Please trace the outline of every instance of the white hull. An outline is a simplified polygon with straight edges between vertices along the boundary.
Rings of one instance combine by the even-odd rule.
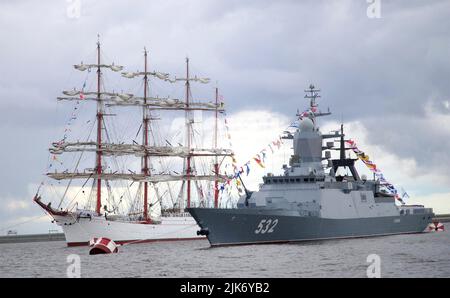
[[[105,237],[113,240],[117,243],[144,242],[160,241],[179,240],[187,240],[204,239],[204,237],[196,235],[199,228],[194,219],[190,216],[181,216],[161,217],[161,223],[153,224],[148,224],[135,222],[108,220],[103,217],[96,216],[91,219],[87,218],[80,218],[77,220],[69,214],[63,216],[57,215],[53,215],[56,222],[63,229],[68,246],[72,246],[87,245],[90,239],[94,238]]]

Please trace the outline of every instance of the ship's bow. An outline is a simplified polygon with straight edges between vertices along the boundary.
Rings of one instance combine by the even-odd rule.
[[[206,236],[211,245],[214,246],[225,241],[227,237],[225,235],[231,232],[226,230],[227,224],[224,222],[224,218],[220,211],[222,209],[204,208],[187,208],[188,211],[195,220],[200,228],[197,232],[198,235]]]
[[[206,236],[212,246],[234,245],[260,243],[273,243],[286,242],[286,235],[277,227],[278,222],[282,220],[283,216],[270,215],[260,212],[243,209],[196,208],[188,208],[189,212],[196,221],[200,228],[197,234]]]

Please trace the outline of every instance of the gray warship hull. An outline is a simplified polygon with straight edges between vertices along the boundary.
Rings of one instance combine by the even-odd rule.
[[[188,210],[198,223],[202,232],[206,234],[211,246],[239,245],[250,244],[281,243],[344,238],[369,237],[423,232],[432,220],[433,213],[428,213],[393,216],[358,218],[339,219],[299,216],[285,210],[266,210],[247,208],[235,209],[188,208]]]

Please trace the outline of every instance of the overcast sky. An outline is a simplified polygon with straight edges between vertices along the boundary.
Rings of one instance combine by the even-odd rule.
[[[295,110],[305,108],[304,90],[311,82],[322,89],[321,108],[331,107],[333,115],[322,121],[323,128],[332,129],[343,120],[348,128],[348,134],[372,157],[392,183],[403,186],[411,196],[409,203],[421,203],[435,208],[436,213],[450,212],[450,1],[395,1],[381,0],[381,11],[368,10],[369,5],[366,0],[343,1],[205,1],[87,1],[0,1],[0,108],[2,112],[0,124],[0,153],[1,159],[0,182],[0,234],[13,225],[43,214],[31,200],[47,163],[49,144],[54,141],[67,117],[55,100],[62,90],[79,86],[72,65],[93,57],[98,33],[108,59],[134,70],[140,68],[144,45],[149,50],[151,68],[183,76],[185,56],[190,56],[193,71],[217,81],[226,102],[235,149],[239,159],[244,162],[280,133],[283,127],[295,118]],[[38,224],[14,226],[19,232],[46,231],[51,226],[46,219]],[[255,171],[250,185],[256,186],[263,172]]]

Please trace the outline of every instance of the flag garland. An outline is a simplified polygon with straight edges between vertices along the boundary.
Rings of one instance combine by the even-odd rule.
[[[242,190],[240,187],[242,184],[239,178],[240,178],[243,173],[248,177],[251,171],[251,167],[255,164],[262,168],[266,168],[265,164],[267,157],[267,153],[269,152],[273,155],[276,151],[281,149],[283,142],[280,134],[276,139],[268,143],[266,147],[261,150],[250,159],[241,166],[237,166],[237,162],[234,156],[232,156],[232,166],[233,170],[232,174],[225,182],[218,185],[218,189],[222,192],[231,185],[231,181],[235,181],[235,183],[240,194]],[[226,112],[224,112],[224,119],[226,132],[225,134],[228,140],[230,148],[232,148],[231,136],[227,118],[226,117]],[[306,110],[306,111],[299,115],[299,120],[300,120],[309,115],[317,112],[317,107],[313,107]],[[297,119],[284,130],[286,131],[292,128],[299,129],[299,123]],[[220,100],[223,100],[223,96],[219,96]],[[226,176],[228,171],[225,171]]]
[[[258,153],[254,158],[253,156],[253,160],[262,168],[265,168],[265,164],[264,166],[263,161],[261,161],[261,159]]]
[[[318,111],[317,106],[312,106],[305,110],[301,113],[298,112],[298,109],[297,111],[298,117],[299,115],[299,120],[301,120],[305,117],[309,117],[314,123],[314,117],[311,117],[310,116],[315,114]],[[296,126],[291,126],[294,124],[298,124],[298,121],[295,121],[290,127],[294,127]],[[296,127],[297,129],[298,127],[298,126]]]
[[[242,184],[239,178],[244,172],[244,167],[246,168],[245,172],[247,177],[250,173],[252,161],[262,168],[265,168],[266,153],[270,150],[273,155],[276,149],[280,149],[283,142],[281,136],[278,136],[278,138],[271,142],[251,159],[238,168],[235,157],[232,155],[232,165],[234,173],[231,178],[227,179],[226,182],[218,185],[218,188],[222,193],[226,187],[231,185],[231,181],[234,181],[240,194],[242,191],[240,187]],[[397,190],[389,181],[388,183],[383,174],[376,164],[371,161],[368,155],[367,155],[357,147],[355,141],[351,140],[345,141],[348,143],[353,151],[357,156],[367,167],[371,171],[372,171],[379,180],[381,185],[383,185],[401,204],[405,204],[402,198],[407,197],[409,198],[409,196],[404,190],[401,198]],[[299,120],[317,112],[317,107],[312,107],[299,114]],[[229,142],[230,148],[232,147],[231,136],[228,125],[227,119],[225,117],[224,122],[225,122],[226,134]],[[287,130],[291,128],[299,129],[299,121],[296,120],[288,126]],[[230,189],[228,187],[228,193],[230,193]]]
[[[275,152],[275,150],[281,149],[281,146],[283,143],[281,136],[278,136],[278,138],[271,142],[269,144],[241,166],[237,166],[237,162],[234,156],[232,156],[232,160],[233,172],[232,176],[223,183],[218,186],[219,191],[223,191],[227,185],[230,185],[231,181],[234,181],[240,194],[242,192],[242,189],[239,187],[243,185],[240,180],[241,175],[245,173],[248,177],[251,171],[251,167],[255,164],[262,168],[266,168],[265,163],[267,159],[267,154],[269,150],[273,155]],[[230,136],[228,130],[228,126],[226,126],[227,132],[227,137]],[[231,147],[231,138],[229,137],[230,145]]]
[[[256,154],[242,166],[238,167],[236,160],[232,155],[232,163],[233,173],[226,182],[218,185],[218,189],[222,192],[226,187],[230,185],[230,181],[235,180],[238,187],[239,194],[243,191],[239,187],[242,183],[237,179],[245,172],[247,177],[250,173],[252,164],[255,163],[261,168],[265,168],[265,164],[268,151],[273,155],[277,150],[281,149],[281,146],[283,143],[281,135],[271,142],[263,149]],[[317,112],[317,105],[309,108],[302,113],[301,114],[297,111],[299,118],[288,126],[283,132],[289,132],[290,128],[299,129],[299,120],[301,120],[305,117],[309,117]],[[228,124],[228,120],[226,118],[226,112],[224,112],[224,119],[226,131],[226,136],[229,142],[230,149],[232,147],[231,136]],[[220,101],[223,101],[223,96],[219,95]],[[226,169],[225,171],[225,175],[228,175]],[[226,164],[225,168],[228,166]]]
[[[370,171],[374,173],[375,177],[379,179],[381,185],[383,185],[389,192],[389,193],[394,195],[396,199],[402,203],[403,204],[405,204],[403,200],[399,195],[397,190],[394,186],[394,185],[387,181],[379,168],[377,168],[377,165],[371,161],[368,155],[367,155],[357,147],[356,142],[352,140],[347,140],[346,143],[348,143],[353,152],[357,155],[357,156],[366,166]],[[405,197],[404,194],[403,197]]]
[[[225,182],[218,185],[218,189],[222,192],[230,186],[232,180],[236,185],[239,193],[242,193],[242,189],[239,187],[243,185],[240,180],[241,175],[245,173],[248,177],[251,171],[251,167],[255,164],[262,168],[266,168],[265,163],[267,158],[267,154],[270,150],[270,154],[274,154],[277,150],[281,149],[283,142],[280,134],[276,139],[268,143],[266,147],[261,150],[250,159],[241,166],[237,166],[237,162],[234,156],[232,156],[232,165],[233,171],[231,177],[229,174]],[[226,112],[224,112],[224,120],[226,132],[225,134],[228,140],[230,148],[232,148],[231,136],[227,118],[226,117]],[[291,127],[298,128],[298,125],[291,124],[286,130],[287,130]],[[225,171],[226,176],[228,171]]]
[[[75,103],[70,117],[65,126],[64,131],[63,138],[56,143],[61,144],[62,144],[66,141],[68,137],[68,133],[72,131],[70,127],[72,126],[73,122],[73,121],[77,120],[78,107],[80,103],[81,102],[79,101],[84,99],[84,93],[83,93],[88,77],[86,77],[84,81],[80,92],[79,99]],[[53,167],[53,163],[56,162],[60,163],[62,166],[63,162],[59,160],[55,154],[53,154],[51,160],[53,161],[48,165],[48,169],[52,168]]]

